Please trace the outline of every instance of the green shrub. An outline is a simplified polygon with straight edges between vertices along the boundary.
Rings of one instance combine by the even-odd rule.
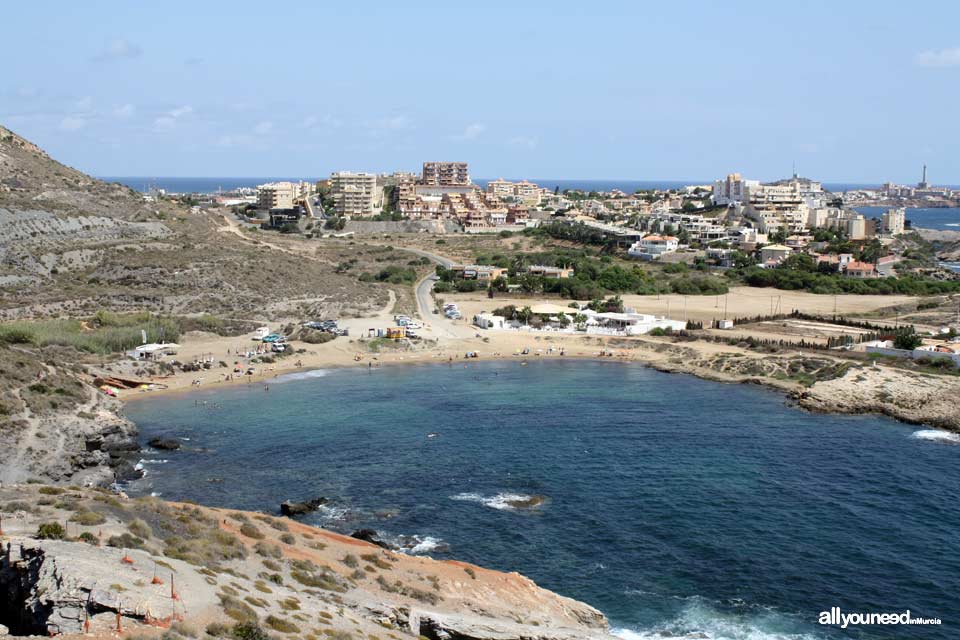
[[[36,537],[40,539],[53,539],[62,540],[65,536],[65,531],[63,526],[59,523],[55,522],[40,524],[37,531]]]
[[[86,531],[81,533],[78,537],[78,539],[89,544],[93,545],[97,545],[98,541],[96,537],[91,533]]]
[[[87,510],[75,513],[70,519],[71,522],[77,523],[83,526],[93,526],[100,525],[106,522],[106,518],[102,514],[92,511]]]

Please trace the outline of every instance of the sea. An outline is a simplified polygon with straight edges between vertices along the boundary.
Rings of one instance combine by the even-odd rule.
[[[906,217],[913,227],[960,232],[960,208],[954,207],[945,207],[943,208],[906,208]],[[854,209],[868,218],[879,218],[891,207],[855,207]]]
[[[879,417],[812,414],[787,405],[783,395],[752,385],[728,385],[656,371],[634,363],[531,358],[527,366],[518,360],[305,371],[249,385],[138,399],[125,407],[146,440],[157,435],[181,439],[183,450],[143,453],[144,478],[125,488],[132,493],[277,514],[280,502],[324,496],[332,501],[304,520],[342,532],[371,527],[412,553],[524,573],[542,586],[593,605],[606,614],[618,636],[630,640],[691,636],[713,640],[913,639],[942,640],[960,638],[960,436]],[[847,612],[887,612],[942,619],[941,626],[864,626],[843,628],[818,625],[819,614],[835,606]],[[536,507],[516,507],[516,500],[543,499]]]
[[[154,177],[132,176],[101,176],[100,179],[109,182],[117,182],[143,192],[155,188],[174,193],[215,193],[220,190],[226,191],[243,187],[252,188],[264,183],[285,180],[297,181],[302,180],[310,182],[325,178],[329,176],[273,177]],[[534,178],[531,181],[546,188],[573,189],[588,191],[608,191],[618,189],[626,193],[631,193],[639,189],[675,189],[690,185],[699,185],[712,184],[713,180],[704,179],[678,180],[594,179],[572,179]],[[877,188],[874,186],[850,183],[829,183],[824,185],[829,191],[842,191],[861,188]],[[490,178],[474,178],[474,182],[484,188]]]

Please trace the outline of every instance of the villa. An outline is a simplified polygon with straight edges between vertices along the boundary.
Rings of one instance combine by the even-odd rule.
[[[464,279],[473,279],[483,281],[489,281],[502,277],[506,274],[507,270],[500,267],[489,265],[453,265],[448,269],[456,277]]]
[[[629,256],[640,258],[646,260],[657,260],[665,254],[676,252],[679,247],[679,238],[672,236],[648,235],[631,245],[628,251]]]

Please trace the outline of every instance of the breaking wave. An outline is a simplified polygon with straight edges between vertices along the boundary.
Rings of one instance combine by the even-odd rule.
[[[921,430],[913,432],[911,436],[913,438],[951,444],[960,444],[960,434],[940,430],[932,429],[930,430]]]
[[[453,496],[449,499],[460,501],[475,502],[494,509],[515,511],[522,509],[536,508],[540,506],[545,502],[545,498],[541,496],[512,493],[501,493],[491,496],[485,496],[477,493],[465,492]]]
[[[747,614],[724,613],[715,609],[699,599],[685,607],[674,619],[647,629],[611,628],[612,634],[623,640],[655,640],[695,638],[706,640],[820,640],[826,637],[809,631],[809,624],[772,610],[763,609]]]
[[[423,536],[415,534],[413,535],[403,535],[387,540],[391,543],[407,554],[414,555],[428,554],[434,552],[445,552],[449,551],[449,545],[441,539],[433,536]]]

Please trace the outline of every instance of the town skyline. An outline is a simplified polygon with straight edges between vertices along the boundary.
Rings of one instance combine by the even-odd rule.
[[[439,5],[267,9],[254,4],[195,6],[175,3],[146,21],[135,8],[113,3],[47,12],[40,6],[12,7],[11,24],[44,22],[41,34],[12,30],[1,45],[14,61],[0,90],[0,120],[72,165],[97,175],[169,176],[320,175],[344,169],[384,172],[407,167],[409,158],[469,159],[477,176],[570,179],[705,180],[735,170],[767,180],[788,175],[794,162],[799,174],[848,183],[917,182],[921,164],[930,165],[932,183],[960,183],[960,162],[950,152],[960,140],[951,119],[960,65],[960,45],[950,27],[958,7],[943,2],[912,7],[858,3],[809,5],[805,14],[817,23],[766,5],[742,2],[735,10],[707,5],[641,8],[618,2],[588,8],[560,2],[546,12],[537,6],[490,5],[486,13]],[[499,11],[509,21],[496,28],[485,22]],[[14,53],[31,47],[29,59]]]

